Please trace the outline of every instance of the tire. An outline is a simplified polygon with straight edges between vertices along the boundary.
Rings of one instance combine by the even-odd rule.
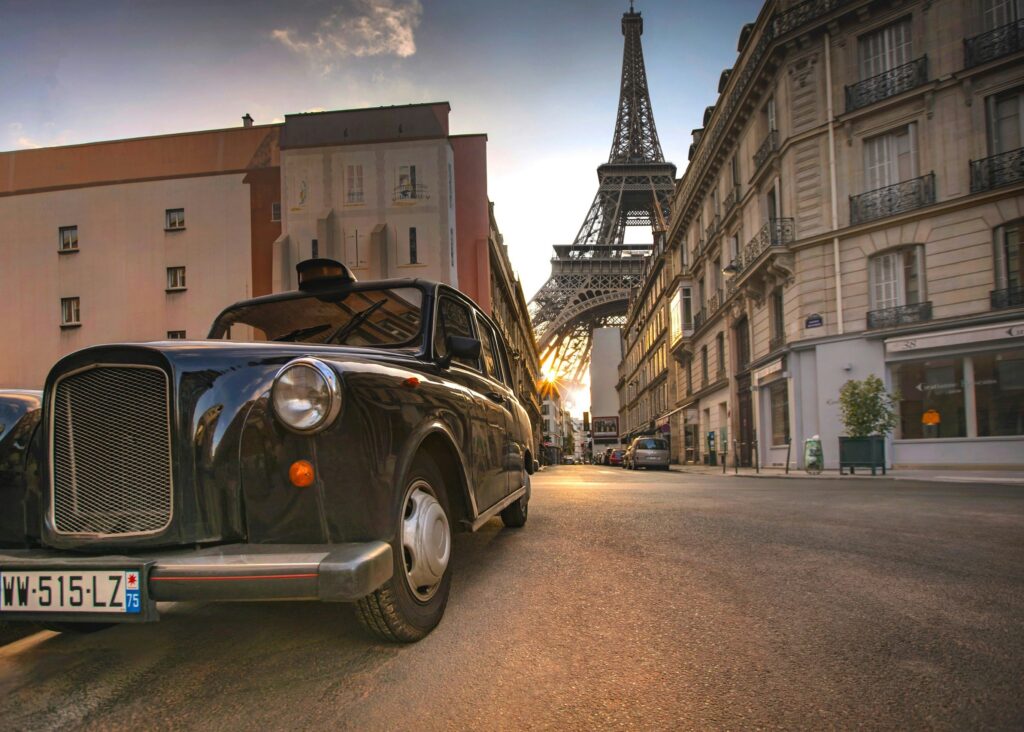
[[[526,473],[525,477],[526,493],[522,497],[506,508],[500,514],[501,519],[505,527],[512,528],[522,528],[526,524],[528,516],[528,506],[531,494],[531,482],[530,475]]]
[[[379,589],[356,602],[357,617],[366,630],[385,641],[407,643],[421,640],[437,626],[443,616],[450,592],[452,535],[450,515],[444,481],[435,464],[427,456],[418,456],[409,472],[396,508],[397,524],[392,542],[393,576]],[[413,582],[424,582],[414,589]]]

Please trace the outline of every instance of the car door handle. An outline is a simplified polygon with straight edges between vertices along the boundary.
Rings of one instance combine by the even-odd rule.
[[[505,402],[505,397],[501,393],[494,391],[489,391],[491,392],[486,392],[486,396],[491,400],[496,403],[501,404]]]

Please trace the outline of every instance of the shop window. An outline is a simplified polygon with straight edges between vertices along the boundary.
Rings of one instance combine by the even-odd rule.
[[[964,387],[963,361],[960,357],[906,362],[893,365],[892,372],[894,386],[900,397],[899,409],[900,419],[898,438],[903,439],[944,438],[963,437],[967,436]]]
[[[790,439],[788,404],[788,392],[786,379],[781,379],[769,385],[772,442],[773,446],[784,446],[788,444]]]
[[[1024,436],[1024,349],[999,353],[973,356],[975,399],[978,437],[998,436]]]

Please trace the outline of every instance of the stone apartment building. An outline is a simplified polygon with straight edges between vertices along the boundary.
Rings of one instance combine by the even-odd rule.
[[[496,232],[487,191],[486,135],[450,135],[447,102],[286,116],[284,124],[254,125],[248,115],[237,128],[0,153],[0,287],[8,303],[0,328],[0,387],[40,388],[51,365],[68,352],[102,342],[204,338],[216,313],[236,300],[294,288],[294,264],[313,255],[344,261],[359,278],[421,277],[455,285],[494,315],[520,357],[514,367],[524,369],[522,396],[540,421],[535,385],[539,365],[525,304],[511,306],[519,287],[509,264],[494,253]],[[495,293],[506,299],[494,306]]]
[[[709,462],[711,451],[737,453],[741,465],[802,465],[801,442],[820,434],[828,467],[837,466],[838,392],[845,380],[877,374],[899,395],[900,421],[886,448],[891,465],[1024,465],[1024,298],[1019,233],[1024,216],[1024,28],[1020,3],[1007,0],[927,1],[806,0],[798,3],[770,2],[740,34],[736,64],[721,74],[717,97],[694,136],[689,166],[679,183],[666,242],[648,265],[649,277],[631,305],[622,387],[635,432],[664,431],[679,461]],[[660,384],[669,390],[668,404],[658,405]],[[937,425],[921,418],[926,412],[940,416]]]

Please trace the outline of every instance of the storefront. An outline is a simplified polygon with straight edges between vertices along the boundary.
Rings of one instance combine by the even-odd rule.
[[[954,465],[1021,466],[1024,462],[1024,320],[970,328],[921,334],[885,340],[885,352],[890,388],[898,393],[899,423],[893,437],[893,463],[897,465]]]

